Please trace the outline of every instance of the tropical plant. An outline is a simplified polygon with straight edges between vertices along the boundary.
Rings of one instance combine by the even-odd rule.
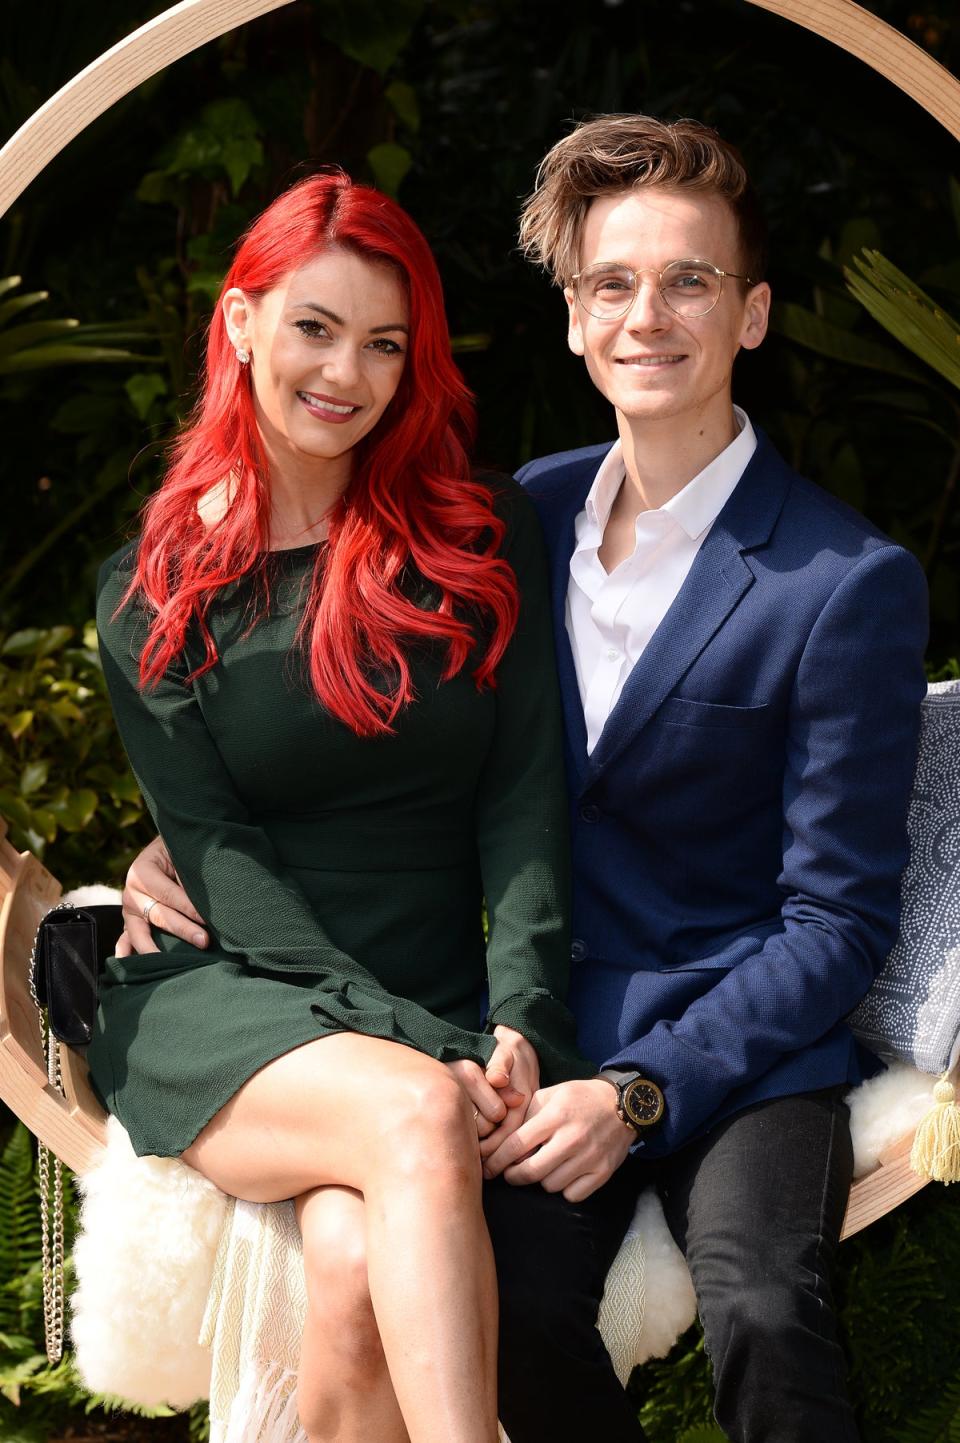
[[[0,377],[65,365],[144,362],[155,360],[156,356],[134,353],[119,343],[149,344],[153,337],[142,328],[124,322],[84,324],[72,318],[19,321],[21,314],[49,300],[49,292],[44,290],[18,295],[12,295],[21,285],[22,277],[14,275],[0,278]]]
[[[847,287],[869,314],[904,346],[960,391],[960,323],[878,251],[865,249],[845,270]],[[940,558],[949,522],[956,506],[958,478],[960,474],[960,404],[959,400],[955,405],[956,426],[952,456],[938,507],[934,515],[924,556],[925,567],[929,576]]]
[[[903,345],[960,390],[960,324],[954,319],[916,284],[877,250],[865,248],[844,271],[848,289],[872,316]]]

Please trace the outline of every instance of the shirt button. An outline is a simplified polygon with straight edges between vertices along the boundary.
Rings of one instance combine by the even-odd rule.
[[[595,823],[599,821],[601,815],[600,808],[593,804],[586,804],[580,807],[579,814],[580,818],[585,822],[590,823]]]
[[[606,650],[606,659],[611,662],[620,660],[622,654],[616,649],[611,647]]]
[[[575,962],[583,960],[587,955],[587,947],[585,942],[579,939],[574,939],[571,944],[570,954],[571,960]]]

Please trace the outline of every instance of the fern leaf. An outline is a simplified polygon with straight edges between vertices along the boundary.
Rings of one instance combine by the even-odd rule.
[[[897,1443],[960,1443],[960,1374],[946,1386],[941,1397],[934,1404],[908,1423],[896,1435]]]
[[[10,1283],[0,1290],[0,1332],[20,1332],[24,1326],[15,1282],[32,1267],[38,1264],[41,1256],[41,1223],[34,1179],[34,1157],[30,1134],[23,1124],[17,1124],[0,1157],[0,1275]]]

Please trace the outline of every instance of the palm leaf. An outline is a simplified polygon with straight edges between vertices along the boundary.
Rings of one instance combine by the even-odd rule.
[[[158,362],[160,357],[137,354],[124,349],[64,343],[36,346],[7,357],[0,356],[0,375],[39,369],[63,364],[119,362],[144,364]]]
[[[0,304],[0,326],[5,326],[13,317],[21,312],[47,300],[50,292],[44,290],[18,297],[12,298]],[[19,286],[19,277],[8,277],[7,280],[13,281]]]
[[[843,364],[875,370],[913,380],[921,379],[923,373],[895,350],[827,321],[815,313],[795,303],[785,302],[774,306],[770,325],[774,331],[818,354]]]
[[[16,374],[60,365],[119,362],[126,363],[156,363],[162,357],[135,353],[117,343],[132,342],[142,348],[157,339],[149,318],[143,325],[127,322],[95,323],[84,325],[72,317],[10,325],[22,311],[48,300],[47,290],[0,300],[0,375]],[[0,297],[20,285],[20,277],[13,276],[0,279]]]
[[[61,336],[67,333],[75,333],[79,325],[78,320],[71,318],[30,322],[0,330],[0,355],[23,349],[56,336]]]
[[[851,293],[884,328],[925,363],[960,390],[960,324],[878,251],[865,249],[845,270],[846,284]]]

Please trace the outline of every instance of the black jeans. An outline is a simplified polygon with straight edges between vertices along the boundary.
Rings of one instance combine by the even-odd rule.
[[[484,1208],[494,1250],[500,1297],[498,1380],[500,1418],[512,1443],[641,1443],[646,1437],[620,1384],[595,1323],[606,1276],[635,1210],[637,1183],[621,1169],[601,1191],[580,1204],[567,1203],[561,1194],[548,1194],[538,1185],[512,1187],[500,1179],[484,1183]]]
[[[657,1164],[647,1166],[630,1159],[611,1184],[586,1205],[562,1206],[524,1206],[531,1224],[516,1226],[520,1209],[488,1185],[488,1219],[497,1254],[501,1296],[501,1417],[513,1443],[581,1443],[592,1438],[631,1443],[643,1436],[622,1393],[619,1411],[611,1384],[613,1373],[594,1327],[607,1261],[614,1255],[638,1188],[656,1180],[669,1226],[691,1268],[715,1384],[715,1415],[722,1430],[738,1443],[857,1443],[858,1436],[846,1392],[844,1360],[837,1341],[830,1278],[852,1172],[852,1152],[843,1087],[758,1104],[722,1123],[706,1136]]]

